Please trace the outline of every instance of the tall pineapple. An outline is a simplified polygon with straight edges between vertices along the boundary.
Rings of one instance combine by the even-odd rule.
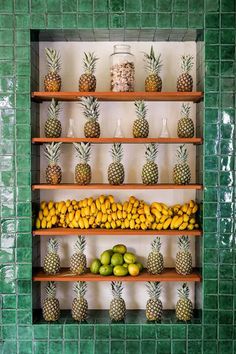
[[[149,133],[149,125],[147,120],[146,119],[147,109],[146,105],[144,101],[135,101],[135,110],[137,115],[137,119],[134,121],[133,128],[133,134],[134,138],[147,138]]]
[[[56,297],[56,286],[54,282],[48,282],[48,284],[46,290],[46,297],[43,303],[43,318],[47,321],[56,321],[59,319],[60,315],[60,308],[59,301]]]
[[[193,315],[193,305],[190,299],[189,298],[189,289],[186,283],[184,283],[181,289],[178,289],[178,293],[179,299],[177,302],[176,307],[176,315],[177,319],[183,321],[190,321]]]
[[[111,152],[113,162],[108,166],[108,180],[110,184],[115,185],[119,185],[123,183],[124,182],[125,174],[124,167],[121,161],[123,155],[123,151],[122,144],[120,143],[114,143],[112,147]]]
[[[124,319],[126,314],[126,307],[124,299],[121,297],[123,288],[122,286],[122,282],[118,281],[112,281],[111,284],[111,286],[113,298],[110,304],[109,314],[111,319],[112,320],[116,321],[120,321]]]
[[[189,237],[187,236],[180,236],[178,239],[178,244],[179,250],[176,256],[175,266],[176,268],[176,272],[179,274],[186,275],[191,273],[192,271],[192,256],[189,250],[190,248],[190,244]]]
[[[61,123],[58,118],[60,111],[60,107],[59,103],[52,99],[51,103],[48,109],[48,118],[45,123],[45,128],[44,126],[45,134],[46,138],[57,138],[61,137],[62,129]]]
[[[84,297],[86,293],[87,287],[87,283],[83,281],[79,281],[75,283],[73,289],[76,295],[76,298],[73,299],[72,306],[72,318],[77,321],[85,321],[88,315],[88,303],[86,299]]]
[[[193,66],[193,56],[189,55],[182,55],[181,58],[181,66],[182,74],[178,77],[177,82],[177,91],[180,92],[191,92],[193,88],[193,79],[192,77],[189,73],[191,70]]]
[[[158,152],[158,149],[157,144],[153,143],[149,143],[151,144],[146,145],[146,149],[145,154],[146,162],[143,167],[142,170],[142,180],[143,184],[149,185],[152,184],[156,184],[158,181],[158,166],[155,162],[156,157]]]
[[[96,89],[96,78],[94,75],[95,68],[96,64],[96,62],[98,59],[93,52],[87,52],[89,53],[84,53],[83,64],[84,69],[85,73],[80,76],[79,83],[79,91],[84,92],[94,92]]]
[[[174,167],[173,172],[173,179],[175,184],[189,184],[191,179],[191,173],[190,168],[187,162],[188,155],[187,150],[185,147],[185,145],[180,145],[178,149],[176,154],[177,162]]]
[[[161,58],[161,54],[159,54],[156,58],[153,48],[153,46],[151,46],[150,54],[146,53],[144,55],[146,63],[146,67],[145,67],[148,74],[147,78],[145,80],[145,91],[148,92],[160,92],[162,89],[162,80],[159,75],[162,65]]]
[[[72,273],[79,275],[85,273],[86,269],[87,262],[86,257],[84,253],[86,242],[85,237],[81,236],[78,236],[78,238],[75,244],[75,252],[70,259],[70,269]]]
[[[146,285],[149,296],[150,297],[146,304],[146,318],[150,321],[160,321],[162,317],[163,310],[163,306],[161,301],[160,299],[161,289],[160,282],[148,282]]]
[[[48,252],[45,257],[44,259],[44,263],[43,268],[45,273],[52,275],[57,274],[60,270],[60,258],[58,254],[58,243],[57,239],[50,238],[48,242]]]
[[[91,151],[91,147],[90,143],[86,143],[80,142],[82,143],[73,143],[76,150],[79,158],[81,162],[75,166],[75,180],[77,184],[84,185],[89,184],[91,181],[91,168],[88,162],[90,158]]]
[[[44,145],[44,154],[47,159],[48,159],[48,163],[49,163],[46,169],[46,179],[47,183],[52,184],[58,184],[61,182],[62,178],[62,173],[61,168],[58,164],[58,160],[60,156],[61,152],[61,142],[57,143],[52,142],[54,143]]]
[[[179,138],[192,138],[194,135],[194,124],[191,118],[189,117],[190,113],[190,105],[185,103],[182,104],[181,113],[181,118],[178,122],[177,127],[177,134]]]
[[[54,49],[50,48],[45,48],[46,57],[48,65],[49,73],[45,76],[44,83],[44,88],[46,92],[56,92],[60,91],[61,87],[61,78],[59,74],[58,73],[61,67],[61,62],[60,53]]]
[[[156,274],[161,274],[164,268],[164,261],[163,256],[160,252],[161,245],[160,238],[161,237],[157,237],[152,241],[151,246],[151,251],[148,256],[147,263],[147,268],[148,272],[155,275]]]
[[[91,96],[87,96],[89,97],[81,97],[81,101],[80,104],[82,105],[84,114],[87,121],[84,126],[84,134],[86,138],[99,138],[100,136],[100,126],[98,122],[99,114],[99,104],[96,98]]]

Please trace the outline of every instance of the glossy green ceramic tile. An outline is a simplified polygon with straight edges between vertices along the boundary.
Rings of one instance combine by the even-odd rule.
[[[62,25],[63,23],[63,28],[77,28],[77,14],[72,14],[68,13],[70,14],[63,14]]]
[[[89,341],[81,340],[80,343],[80,353],[83,354],[93,354],[94,352],[94,343],[93,341]]]
[[[186,346],[186,341],[173,341],[172,344],[173,352],[176,354],[185,354],[187,349]]]

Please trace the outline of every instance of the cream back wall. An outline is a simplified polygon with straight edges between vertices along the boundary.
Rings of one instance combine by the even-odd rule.
[[[44,49],[50,47],[60,51],[62,60],[61,74],[63,91],[78,91],[78,80],[83,71],[82,65],[83,53],[89,51],[94,51],[99,58],[96,69],[97,85],[97,91],[109,91],[110,87],[109,74],[109,57],[113,50],[114,42],[40,42],[40,89],[43,90],[43,79],[47,71]],[[148,52],[152,43],[156,52],[162,54],[163,64],[161,75],[163,82],[163,91],[176,91],[176,78],[180,73],[180,56],[185,53],[192,54],[196,59],[196,46],[194,42],[125,42],[131,45],[131,51],[135,57],[136,78],[135,91],[144,91],[144,82],[146,74],[144,70],[143,52]],[[100,112],[101,137],[112,137],[116,126],[117,119],[120,118],[123,131],[125,137],[132,137],[132,125],[136,116],[133,102],[100,102]],[[153,236],[140,237],[136,236],[123,237],[105,236],[86,236],[87,244],[86,253],[89,265],[93,258],[98,257],[103,250],[110,248],[117,243],[125,243],[130,250],[135,252],[144,263],[150,250],[150,246]],[[180,116],[181,102],[147,102],[148,112],[147,117],[150,127],[150,137],[158,137],[161,131],[162,123],[162,118],[167,118],[171,138],[177,136],[176,127]],[[149,202],[155,201],[161,201],[171,205],[177,203],[182,203],[196,197],[194,191],[170,190],[144,191],[116,191],[108,190],[106,194],[112,194],[119,200],[123,200],[132,194]],[[145,150],[145,145],[123,145],[124,151],[123,161],[126,173],[125,182],[141,182],[141,170],[145,160],[144,156]],[[111,145],[93,145],[90,164],[92,168],[92,182],[107,183],[107,168],[111,160],[110,152]],[[62,136],[66,136],[68,128],[68,120],[72,118],[75,136],[82,137],[85,120],[78,102],[62,102],[60,118],[63,130]],[[159,145],[159,151],[157,160],[159,168],[159,182],[172,182],[172,173],[177,145]],[[109,282],[103,283],[89,283],[87,297],[90,308],[108,308],[111,297]],[[124,296],[128,308],[145,308],[147,297],[144,283],[124,283]],[[63,172],[63,182],[74,182],[74,167],[78,161],[73,146],[64,144],[61,155],[60,162]],[[91,195],[96,196],[106,191],[72,191],[41,191],[41,200],[49,200],[80,199]],[[166,266],[174,266],[174,260],[177,249],[177,237],[161,237],[163,254]],[[165,308],[173,309],[177,298],[176,293],[180,284],[169,283],[163,283],[162,300]],[[69,266],[68,260],[73,251],[73,244],[76,239],[75,235],[66,237],[58,237],[60,244],[60,253],[62,266]],[[70,308],[73,296],[72,283],[63,284],[58,283],[58,294],[62,308]],[[195,182],[195,146],[187,145],[192,176],[192,182]],[[48,102],[40,104],[41,136],[44,136],[44,125],[47,118]],[[45,172],[47,162],[41,150],[41,182],[45,182]],[[41,238],[41,252],[43,260],[46,252],[48,238]],[[191,103],[191,116],[195,124],[195,105]],[[192,301],[194,296],[194,287],[191,283],[190,288]],[[191,241],[191,248],[194,258],[194,237]],[[196,71],[194,66],[192,74],[195,83]],[[42,288],[43,295],[45,285],[43,283]]]

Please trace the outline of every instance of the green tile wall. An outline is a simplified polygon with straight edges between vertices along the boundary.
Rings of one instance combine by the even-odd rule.
[[[235,159],[235,0],[229,0],[77,0],[0,0],[0,179],[1,199],[0,205],[1,227],[0,272],[0,353],[9,354],[79,353],[84,354],[96,353],[100,354],[111,353],[127,354],[152,353],[188,353],[225,354],[236,353],[236,339],[235,257]],[[134,39],[140,29],[151,30],[153,39],[163,29],[176,29],[183,32],[187,29],[203,29],[205,41],[204,91],[205,95],[203,125],[204,140],[202,170],[205,187],[204,193],[203,214],[204,240],[202,245],[203,255],[203,310],[201,323],[185,324],[164,323],[160,325],[144,325],[138,324],[114,325],[106,324],[108,331],[103,329],[104,324],[94,323],[79,326],[68,322],[56,325],[32,324],[32,295],[31,272],[32,263],[31,210],[31,175],[37,175],[37,165],[31,172],[30,163],[31,156],[30,131],[30,77],[32,72],[30,62],[30,29],[76,29],[91,29],[90,34],[84,32],[85,39],[87,35],[91,38],[98,29],[104,30],[104,39],[113,38],[123,38],[125,28]],[[31,152],[37,155],[39,151],[35,150]]]

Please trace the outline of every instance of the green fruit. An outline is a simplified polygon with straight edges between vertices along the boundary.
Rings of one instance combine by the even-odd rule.
[[[129,252],[128,252],[124,254],[124,259],[125,263],[131,264],[136,262],[136,257],[133,253]]]
[[[131,276],[136,276],[138,275],[140,271],[138,265],[136,264],[129,264],[128,267],[128,271]]]
[[[90,267],[90,271],[95,274],[99,274],[99,270],[101,266],[101,261],[98,259],[94,259]]]
[[[118,253],[114,253],[111,258],[111,264],[115,266],[118,265],[122,265],[124,261],[123,262],[123,258],[122,254]]]
[[[107,249],[109,250],[104,250],[108,252],[109,252],[110,256],[112,256],[114,252],[113,251],[112,249]]]
[[[109,265],[111,261],[111,256],[109,250],[107,250],[103,252],[100,257],[101,263],[104,265]]]
[[[139,267],[140,273],[143,269],[144,268],[142,263],[138,262],[135,264]]]
[[[123,263],[123,267],[128,268],[128,264],[127,263]]]
[[[125,245],[121,244],[118,244],[113,247],[113,251],[117,253],[117,252],[123,254],[125,254],[127,251],[127,249]]]
[[[113,267],[110,265],[102,265],[99,270],[100,275],[106,276],[111,275],[113,271]]]
[[[118,265],[114,267],[113,270],[113,274],[116,276],[126,276],[128,273],[128,269],[125,267],[121,265]]]

